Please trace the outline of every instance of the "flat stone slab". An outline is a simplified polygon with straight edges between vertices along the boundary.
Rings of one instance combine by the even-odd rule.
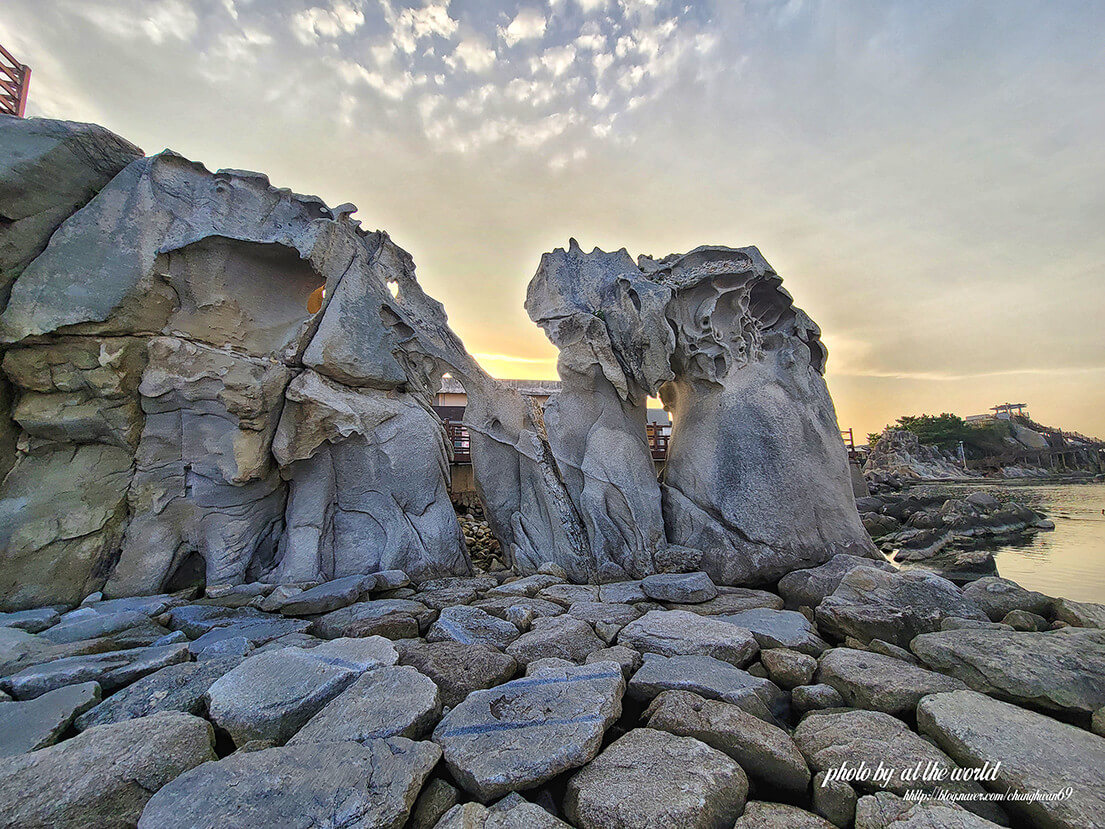
[[[313,620],[310,632],[314,635],[329,639],[347,637],[383,636],[390,639],[415,638],[419,636],[419,631],[433,619],[435,613],[422,603],[406,599],[377,599],[371,601],[361,602],[329,612]]]
[[[960,679],[973,689],[1009,701],[1044,709],[1088,715],[1105,704],[1105,631],[1089,629],[1081,630],[1071,628],[1048,632],[1016,632],[996,630],[952,630],[918,636],[911,644],[911,648],[929,668]]]
[[[918,729],[933,738],[941,748],[964,767],[976,767],[1001,760],[995,781],[984,783],[990,790],[1003,792],[1007,790],[1057,792],[1069,787],[1073,791],[1068,799],[1049,801],[1006,801],[1005,807],[1034,825],[1053,827],[1105,827],[1105,739],[1090,732],[972,691],[958,691],[929,696],[922,700],[917,710]]]
[[[555,576],[542,574],[534,574],[522,578],[507,582],[491,588],[486,591],[486,596],[511,596],[534,597],[542,590],[551,586],[563,583],[564,579]]]
[[[127,686],[76,718],[73,725],[81,732],[92,727],[150,715],[162,711],[176,711],[199,715],[205,710],[205,694],[213,683],[240,663],[241,659],[236,656],[194,662],[185,662],[168,666],[146,676]]]
[[[848,706],[879,711],[899,716],[912,713],[922,697],[932,693],[960,690],[967,687],[961,680],[918,667],[898,659],[880,654],[845,648],[835,648],[827,651],[822,655],[816,676],[817,682],[827,684],[838,691]]]
[[[641,580],[628,581],[603,584],[599,586],[599,600],[608,603],[627,603],[631,604],[649,600],[648,596],[644,593]]]
[[[693,737],[723,752],[737,762],[748,775],[772,787],[777,787],[804,794],[809,786],[811,776],[805,760],[787,732],[731,704],[716,700],[708,700],[698,695],[683,691],[666,691],[654,699],[646,713],[649,727],[681,736]]]
[[[54,744],[78,715],[99,703],[101,696],[100,686],[95,681],[60,688],[25,702],[0,702],[0,756],[7,756],[36,750]]]
[[[352,741],[360,743],[391,737],[421,738],[435,725],[441,715],[441,698],[436,684],[413,667],[405,666],[385,666],[364,673],[313,717],[289,741],[289,745],[309,742]]]
[[[752,714],[773,724],[786,720],[789,707],[787,693],[768,680],[753,675],[726,662],[702,655],[666,657],[652,655],[646,658],[628,683],[628,694],[636,700],[650,701],[664,691],[675,690],[689,691],[707,699],[716,699],[733,704]]]
[[[503,650],[521,635],[517,627],[510,622],[494,616],[478,608],[466,606],[455,606],[443,609],[434,623],[427,632],[426,637],[427,642],[452,641],[464,644],[483,644]]]
[[[835,829],[835,825],[815,814],[791,805],[760,801],[750,801],[746,804],[743,814],[734,824],[733,829]]]
[[[582,585],[563,583],[558,583],[543,589],[537,594],[537,598],[555,602],[566,608],[570,608],[574,604],[582,602],[600,602],[600,587],[596,585]]]
[[[367,669],[396,663],[398,656],[389,641],[381,637],[334,640],[310,649],[290,647],[250,657],[212,684],[207,693],[209,718],[217,725],[227,731],[238,747],[252,740],[268,740],[280,745],[285,742],[331,700],[348,687]]]
[[[731,826],[743,809],[748,791],[747,778],[737,763],[721,752],[693,738],[678,736],[649,728],[640,728],[629,732],[611,744],[593,761],[569,779],[564,800],[564,810],[572,824],[583,829],[608,829],[612,827],[679,827],[683,829],[713,829]]]
[[[337,579],[321,584],[295,595],[281,604],[279,611],[284,616],[301,616],[323,614],[353,604],[375,587],[377,580],[375,576],[356,575]]]
[[[835,591],[846,574],[858,567],[872,567],[888,572],[895,572],[895,568],[887,561],[844,554],[839,554],[818,567],[796,570],[784,576],[778,583],[778,590],[786,602],[786,606],[793,609],[803,606],[815,608],[827,597]]]
[[[973,581],[963,588],[964,595],[969,597],[984,610],[992,621],[999,622],[1012,610],[1021,610],[1044,616],[1049,615],[1053,600],[1044,594],[1027,590],[1014,582],[998,577],[988,576]]]
[[[230,608],[219,605],[202,605],[194,604],[174,607],[168,611],[170,628],[183,631],[190,639],[195,639],[215,628],[235,624],[240,624],[280,618],[272,614],[267,614],[250,607]]]
[[[606,646],[588,623],[574,617],[563,615],[550,618],[539,618],[534,621],[530,630],[517,639],[506,648],[506,652],[525,665],[532,661],[547,658],[557,658],[581,664],[589,654]]]
[[[5,827],[64,829],[84,827],[117,827],[134,826],[152,793],[191,768],[215,759],[213,731],[209,723],[200,718],[178,712],[163,712],[156,715],[95,728],[56,745],[5,759],[0,765],[0,813]]]
[[[6,678],[3,683],[17,699],[27,700],[63,686],[93,681],[98,682],[105,695],[146,675],[169,665],[187,661],[189,657],[188,645],[182,643],[168,646],[138,648],[98,654],[68,657],[32,667]]]
[[[44,631],[41,635],[45,638],[60,644],[106,636],[133,628],[142,628],[145,632],[154,634],[155,638],[170,632],[153,622],[146,614],[132,610],[104,614],[85,608],[80,611],[68,614],[58,623]]]
[[[594,601],[583,601],[574,603],[569,609],[568,615],[592,624],[600,623],[621,626],[625,625],[641,617],[641,611],[629,604],[609,603]]]
[[[864,643],[876,638],[906,648],[916,635],[940,630],[942,621],[949,617],[989,622],[989,618],[979,605],[948,580],[934,574],[917,570],[887,572],[876,567],[854,567],[843,577],[833,594],[823,600],[815,612],[819,627],[840,639],[851,636]]]
[[[512,791],[540,785],[567,770],[583,765],[598,753],[605,730],[619,718],[625,684],[620,667],[613,663],[602,663],[541,671],[533,676],[509,682],[491,689],[474,691],[443,718],[432,737],[441,746],[452,776],[461,786],[485,802]]]
[[[900,796],[911,790],[931,792],[939,788],[958,794],[978,794],[984,790],[974,781],[936,780],[924,781],[902,780],[901,772],[916,769],[918,762],[922,770],[930,766],[947,769],[948,777],[958,767],[954,760],[931,743],[912,731],[899,719],[881,712],[858,710],[828,710],[807,715],[794,731],[793,738],[813,772],[821,772],[844,765],[855,769],[862,763],[874,771],[881,763],[892,770],[891,774],[876,783],[872,774],[868,778],[849,781],[858,792],[870,794],[884,789]],[[988,819],[1000,819],[1003,813],[991,802],[963,802],[967,809]]]
[[[631,647],[643,653],[652,653],[669,656],[704,655],[741,667],[751,662],[759,651],[759,647],[752,633],[747,629],[718,618],[701,616],[685,611],[658,610],[649,612],[622,628],[617,639],[618,644]]]
[[[501,596],[482,599],[473,602],[472,606],[481,609],[498,618],[507,619],[511,608],[520,607],[533,611],[535,617],[542,618],[552,617],[564,614],[566,610],[562,604],[540,598],[530,598],[507,596]]]
[[[764,608],[756,608],[716,617],[722,620],[746,629],[750,630],[761,648],[788,648],[816,657],[829,646],[818,634],[816,629],[804,615],[795,611]]]
[[[880,792],[859,799],[855,811],[855,829],[995,829],[1000,825],[974,814],[949,801],[936,801],[910,802],[887,792]]]
[[[326,743],[276,747],[254,752],[237,752],[215,763],[207,763],[173,780],[150,799],[138,824],[139,829],[226,829],[230,827],[279,827],[283,829],[351,829],[355,827],[402,828],[423,784],[440,757],[440,749],[432,743],[393,738],[359,743]]]
[[[398,643],[401,664],[412,666],[435,682],[440,690],[442,705],[452,708],[465,699],[472,691],[490,688],[510,680],[518,670],[518,662],[511,656],[485,645],[469,645],[453,642],[425,643],[417,641]]]
[[[56,624],[62,616],[56,609],[47,607],[27,610],[0,613],[0,627],[7,627],[19,629],[33,634],[38,633]]]
[[[648,598],[658,601],[685,603],[705,602],[714,599],[719,591],[705,571],[682,574],[657,574],[648,576],[641,581],[641,589]]]
[[[767,591],[749,588],[731,587],[719,587],[719,596],[705,602],[684,604],[665,601],[664,606],[670,610],[683,610],[710,616],[730,614],[757,608],[782,609],[784,605],[783,598]]]
[[[198,655],[230,639],[241,638],[255,648],[286,635],[305,632],[311,627],[311,623],[304,620],[273,617],[265,619],[254,620],[217,627],[194,639],[189,646],[192,653]]]

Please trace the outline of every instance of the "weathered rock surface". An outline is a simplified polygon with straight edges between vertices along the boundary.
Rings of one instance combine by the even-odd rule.
[[[100,685],[103,693],[107,694],[144,676],[167,666],[189,660],[188,645],[176,644],[167,646],[138,648],[84,656],[67,657],[25,669],[4,679],[3,684],[18,699],[30,699],[65,685],[94,681]]]
[[[399,829],[404,825],[421,787],[440,757],[440,749],[432,743],[393,738],[359,743],[327,743],[276,747],[245,753],[238,752],[215,763],[208,763],[170,782],[150,799],[138,824],[141,829],[223,829],[230,826],[277,826],[289,829]]]
[[[351,741],[364,743],[370,740],[400,736],[415,740],[422,738],[436,723],[441,713],[440,693],[433,681],[410,666],[387,666],[365,672],[313,717],[289,741],[290,745],[309,742]]]
[[[171,665],[146,676],[127,686],[76,718],[74,723],[77,729],[82,731],[92,727],[150,715],[162,711],[178,711],[200,716],[206,709],[205,695],[213,683],[240,663],[241,659],[233,656]]]
[[[651,653],[669,656],[705,655],[742,668],[754,659],[759,650],[756,640],[746,628],[714,617],[705,617],[684,611],[651,611],[622,628],[618,636],[618,644],[631,647],[643,653]]]
[[[895,572],[895,568],[889,562],[853,555],[839,554],[818,567],[795,570],[783,576],[778,585],[779,592],[786,601],[787,607],[794,608],[805,606],[815,608],[836,590],[844,576],[856,567],[873,567],[888,572]]]
[[[912,713],[920,699],[928,694],[965,689],[965,685],[960,680],[918,667],[884,655],[845,648],[834,648],[822,654],[816,677],[817,681],[835,688],[850,707],[879,711],[898,716]]]
[[[215,758],[213,733],[209,722],[184,713],[164,712],[151,716],[94,728],[58,745],[7,758],[0,766],[0,803],[4,804],[0,825],[12,829],[83,829],[90,826],[121,827],[135,825],[151,794],[183,773]]]
[[[887,792],[878,792],[859,799],[855,809],[855,829],[992,829],[1000,825],[963,809],[953,802],[927,801],[917,803],[907,801]]]
[[[442,705],[451,708],[463,701],[472,691],[489,688],[507,681],[517,672],[518,664],[514,658],[489,646],[476,644],[469,645],[446,641],[433,643],[409,642],[397,643],[400,664],[412,666],[435,682],[440,690]]]
[[[567,770],[583,765],[598,753],[606,729],[620,716],[625,683],[620,669],[615,663],[595,663],[587,666],[542,670],[533,676],[515,680],[490,689],[474,691],[443,718],[436,728],[432,739],[442,747],[446,763],[458,783],[481,800],[488,801],[514,790],[527,789],[545,782]]]
[[[726,622],[750,630],[761,648],[790,648],[816,657],[829,646],[818,636],[816,629],[804,615],[794,611],[759,608],[717,617]]]
[[[642,590],[648,598],[658,601],[685,603],[705,602],[716,598],[718,594],[717,588],[705,572],[695,572],[684,574],[658,574],[646,577],[641,583]]]
[[[749,800],[741,817],[734,824],[733,829],[831,829],[833,825],[819,816],[798,807],[778,803]]]
[[[483,644],[503,650],[521,635],[517,627],[510,622],[493,616],[478,608],[461,605],[443,609],[434,623],[426,633],[427,642],[453,641],[462,644]]]
[[[888,572],[875,568],[861,567],[850,570],[841,580],[835,591],[818,606],[816,615],[819,626],[840,639],[850,635],[864,643],[875,637],[905,648],[917,634],[939,630],[941,621],[948,616],[989,622],[988,616],[974,601],[964,595],[953,583],[934,574],[921,572]]]
[[[362,576],[354,575],[329,581],[304,591],[285,601],[280,607],[280,613],[287,616],[302,616],[326,613],[354,603],[369,592],[376,584],[376,576]]]
[[[646,713],[649,728],[661,730],[681,736],[693,737],[725,753],[739,764],[747,775],[769,786],[805,793],[810,781],[810,772],[803,757],[787,733],[732,704],[705,698],[685,691],[665,691],[653,700]]]
[[[776,610],[782,609],[784,605],[783,599],[771,592],[757,589],[736,587],[721,587],[716,597],[708,601],[694,603],[664,602],[664,606],[670,610],[682,610],[710,616],[732,614],[756,608],[764,608]]]
[[[564,801],[565,812],[572,823],[581,829],[605,829],[616,826],[662,829],[674,826],[705,829],[732,825],[744,806],[748,789],[747,779],[740,766],[723,753],[689,737],[682,737],[649,728],[639,728],[628,733],[611,744],[593,761],[569,779]]]
[[[1098,628],[1105,628],[1105,604],[1074,601],[1062,598],[1054,601],[1054,614],[1056,619],[1077,627]]]
[[[530,631],[522,635],[506,648],[506,652],[525,665],[534,660],[553,657],[581,664],[590,653],[605,647],[605,643],[595,635],[593,628],[585,622],[570,616],[535,619]]]
[[[310,630],[315,635],[326,638],[361,637],[378,635],[391,639],[416,638],[424,625],[429,625],[434,615],[433,611],[420,602],[404,599],[391,598],[362,602],[329,612],[313,620]]]
[[[811,683],[819,662],[811,656],[792,650],[780,648],[761,651],[760,660],[766,670],[768,676],[774,683],[787,690]]]
[[[926,697],[918,707],[918,728],[965,768],[1001,761],[995,781],[985,783],[990,790],[1003,792],[1007,790],[1053,792],[1071,788],[1070,797],[1066,799],[1030,801],[1006,801],[1006,807],[1034,825],[1049,827],[1105,827],[1105,739],[1078,728],[971,691],[959,691]]]
[[[14,755],[42,748],[54,744],[76,717],[98,703],[101,697],[100,686],[93,682],[59,688],[26,702],[0,702],[0,756]]]
[[[1045,616],[1050,615],[1052,600],[1046,595],[1025,589],[1010,580],[997,577],[983,577],[972,582],[963,588],[964,595],[970,598],[985,611],[992,621],[999,622],[1011,611],[1021,610]]]
[[[844,700],[840,693],[833,687],[825,684],[812,684],[795,687],[791,693],[791,699],[794,710],[800,715],[817,710],[844,707]]]
[[[767,679],[756,677],[728,663],[706,656],[695,655],[670,657],[648,656],[628,683],[628,694],[637,700],[650,701],[663,692],[673,690],[688,691],[709,699],[715,699],[730,703],[768,722],[785,721],[788,708],[787,694]]]
[[[22,630],[32,634],[40,632],[56,624],[61,618],[61,614],[55,608],[37,608],[28,610],[0,613],[0,627],[7,627]]]
[[[1019,704],[1088,717],[1096,709],[1105,704],[1105,631],[1069,629],[1040,633],[985,630],[954,630],[922,635],[914,639],[910,647],[930,668],[960,679],[975,690]]]
[[[284,743],[330,701],[356,680],[366,669],[395,664],[398,657],[389,641],[381,637],[334,640],[311,649],[290,647],[250,657],[212,684],[207,692],[209,716],[216,725],[227,731],[238,747],[252,740],[269,740],[277,744]]]
[[[529,802],[516,793],[512,793],[489,808],[476,802],[458,805],[449,810],[434,829],[571,829],[569,825],[551,815],[541,807]]]

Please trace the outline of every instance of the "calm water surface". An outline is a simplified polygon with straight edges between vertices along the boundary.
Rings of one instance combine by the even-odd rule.
[[[1018,501],[1047,514],[1057,524],[1054,531],[1041,532],[1023,539],[993,548],[999,575],[1017,582],[1025,588],[1080,601],[1105,602],[1105,513],[1105,483],[1043,484],[964,487],[971,491],[981,489],[996,493],[1000,491]]]

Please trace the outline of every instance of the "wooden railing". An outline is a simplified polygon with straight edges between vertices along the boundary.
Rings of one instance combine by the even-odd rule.
[[[24,116],[31,71],[29,67],[18,62],[4,47],[0,45],[0,113],[22,117]]]
[[[471,445],[469,432],[462,422],[445,419],[443,423],[446,433],[447,442],[453,448],[453,464],[471,464]],[[652,459],[663,462],[667,457],[670,435],[666,434],[655,424],[649,423],[646,428]]]

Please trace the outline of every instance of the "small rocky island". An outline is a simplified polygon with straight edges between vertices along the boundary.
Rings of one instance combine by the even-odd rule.
[[[483,372],[415,279],[413,258],[381,231],[365,232],[343,206],[273,188],[262,174],[206,168],[168,151],[152,157],[98,126],[0,117],[0,425],[0,827],[531,829],[1063,827],[1105,826],[1105,606],[1042,595],[990,574],[960,585],[931,569],[894,566],[870,538],[892,539],[899,561],[938,559],[956,536],[1046,519],[984,497],[914,499],[907,509],[885,494],[854,499],[845,449],[823,375],[827,355],[819,333],[757,249],[709,246],[658,259],[570,246],[545,254],[530,285],[525,309],[560,351],[561,390],[543,407]],[[446,373],[462,384],[483,528],[462,527],[449,496],[451,447],[430,404]],[[668,460],[657,478],[645,433],[645,399],[657,393],[674,417]],[[477,532],[504,564],[488,572],[468,553]]]

